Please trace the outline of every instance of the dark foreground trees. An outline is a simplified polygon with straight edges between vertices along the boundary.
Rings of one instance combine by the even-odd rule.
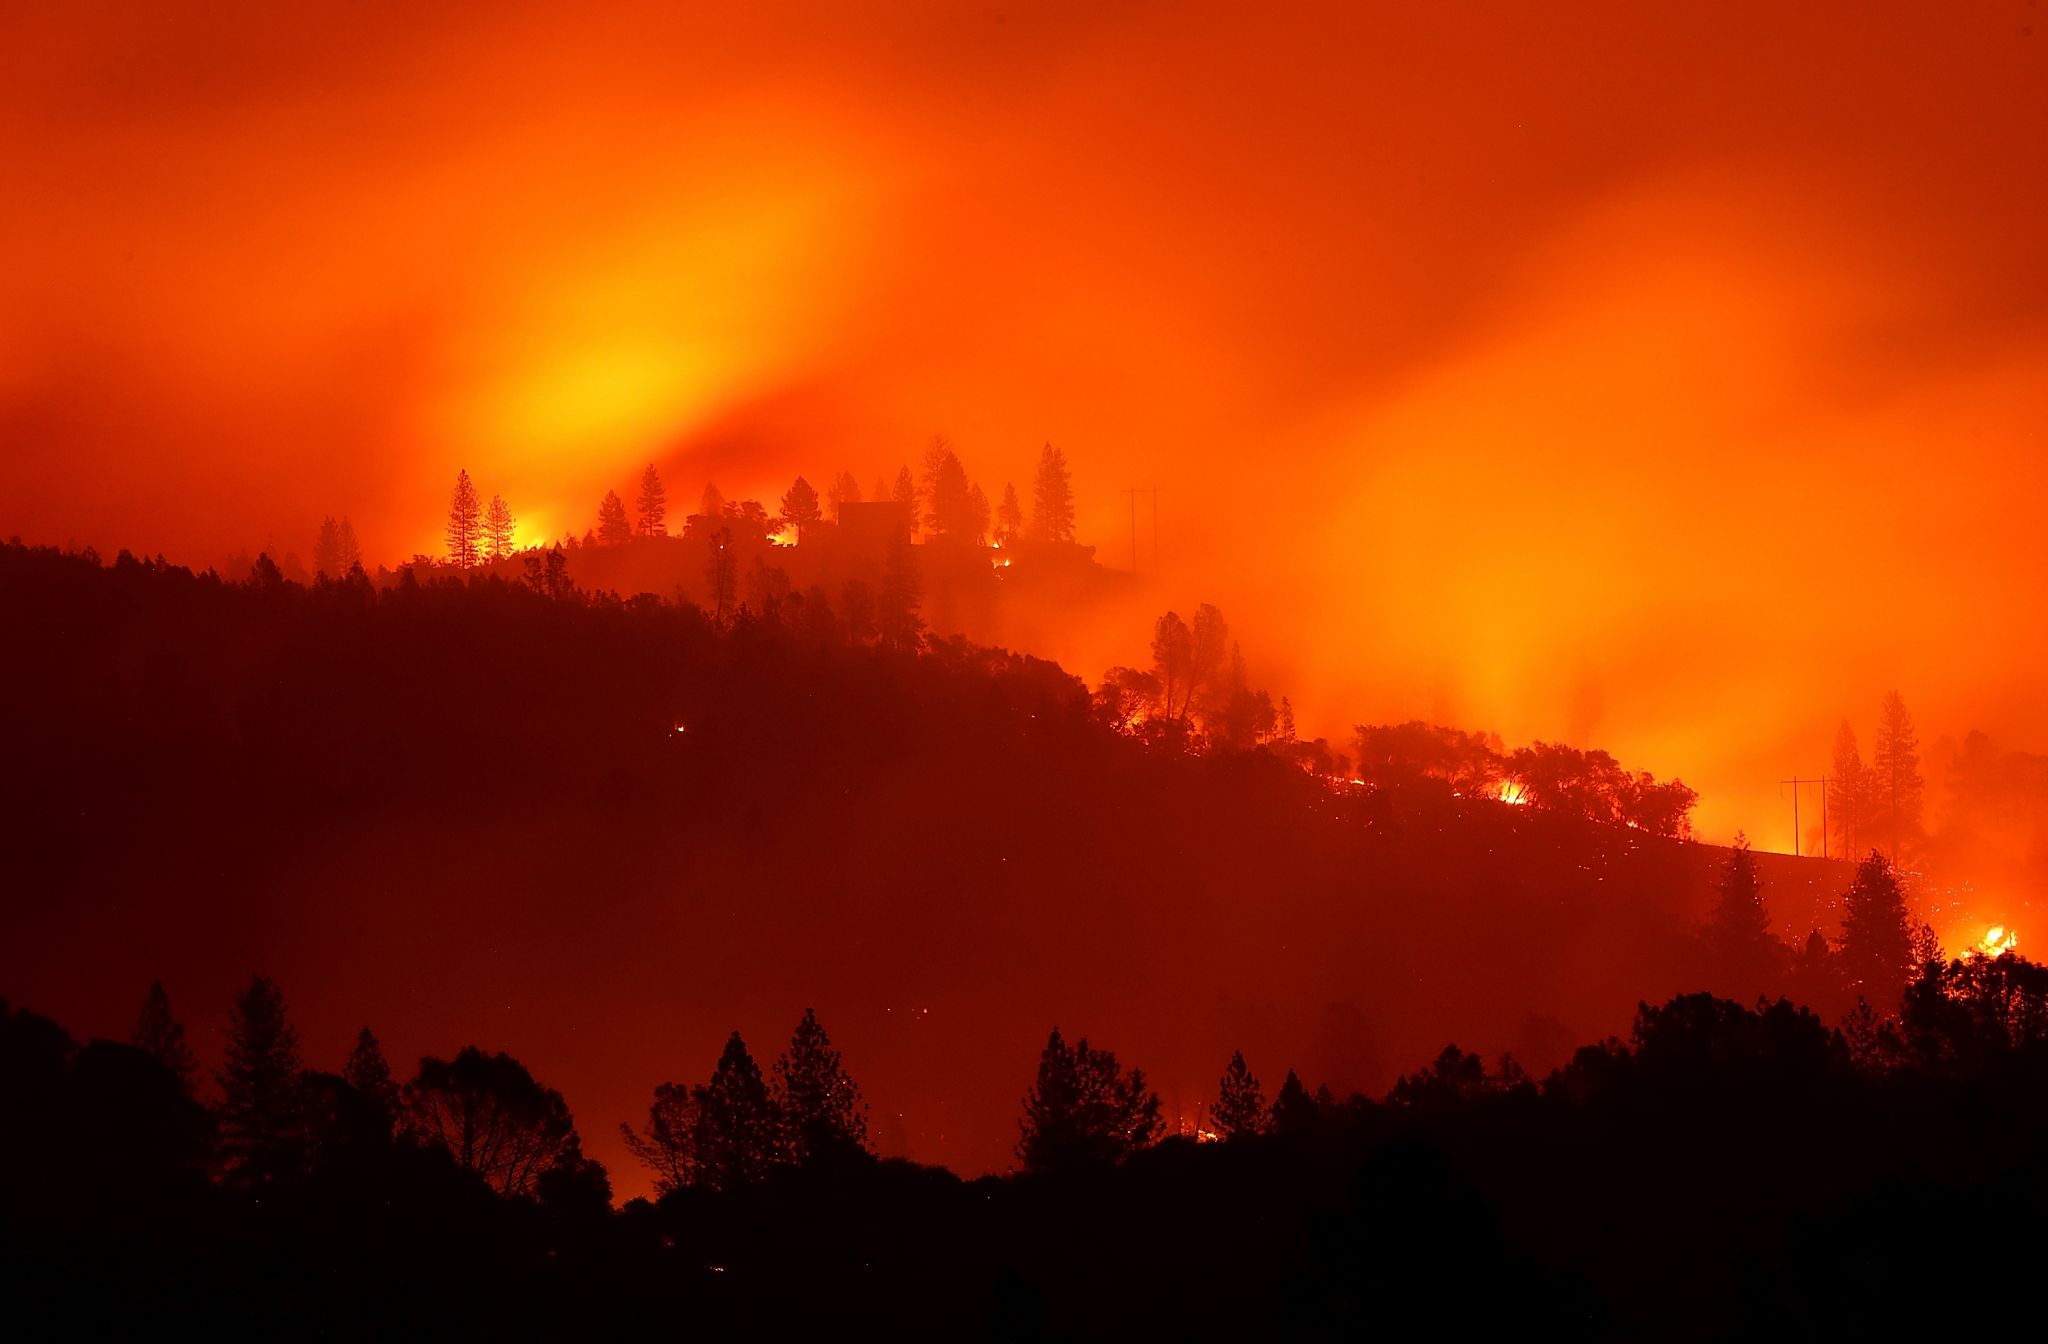
[[[1765,905],[1755,858],[1746,836],[1739,832],[1716,883],[1715,901],[1702,936],[1716,985],[1747,997],[1783,987],[1791,950],[1772,933],[1770,913]]]
[[[499,1194],[524,1196],[535,1193],[543,1176],[557,1169],[581,1166],[580,1145],[567,1104],[558,1091],[540,1085],[523,1065],[504,1053],[488,1054],[471,1045],[450,1059],[422,1058],[417,1076],[404,1092],[405,1121],[413,1133],[448,1152],[460,1168],[480,1176]]]
[[[1147,1088],[1142,1070],[1121,1068],[1112,1052],[1091,1048],[1084,1037],[1069,1047],[1055,1027],[1042,1053],[1035,1082],[1026,1096],[1017,1153],[1027,1170],[1038,1172],[1070,1172],[1116,1163],[1152,1142],[1162,1129],[1160,1098]]]
[[[695,1154],[700,1180],[713,1189],[732,1190],[760,1180],[787,1155],[783,1119],[772,1102],[764,1077],[748,1051],[738,1031],[732,1032],[708,1083],[694,1092],[697,1109]]]
[[[1267,1125],[1266,1103],[1257,1078],[1253,1076],[1241,1052],[1233,1052],[1232,1058],[1219,1084],[1219,1094],[1210,1116],[1211,1128],[1218,1138],[1227,1139],[1262,1133]]]
[[[671,1082],[657,1085],[646,1122],[639,1126],[619,1126],[630,1152],[653,1174],[658,1190],[665,1194],[689,1188],[730,1191],[762,1182],[783,1168],[839,1168],[870,1161],[865,1101],[812,1009],[806,1009],[784,1054],[773,1065],[772,1078],[765,1076],[737,1031],[731,1033],[707,1083],[695,1086]]]
[[[1899,877],[1886,857],[1874,850],[1858,865],[1854,880],[1844,898],[1841,962],[1851,990],[1873,1006],[1894,1004],[1917,968],[1912,927]]]
[[[846,1074],[841,1057],[812,1010],[806,1009],[786,1052],[774,1065],[774,1096],[791,1160],[798,1163],[835,1161],[866,1154],[868,1147],[867,1106],[856,1083]]]
[[[129,1043],[150,1055],[176,1078],[188,1093],[193,1089],[198,1075],[197,1061],[187,1043],[183,1026],[172,1016],[168,995],[161,981],[153,981],[149,989]]]
[[[306,1098],[296,1031],[288,1024],[284,997],[275,982],[257,975],[237,997],[231,1010],[226,1063],[218,1078],[221,1094],[222,1159],[237,1177],[259,1186],[290,1174],[303,1161],[306,1138]]]
[[[814,1014],[805,1014],[770,1085],[734,1037],[700,1096],[663,1088],[643,1137],[677,1155],[659,1200],[610,1211],[601,1185],[577,1178],[566,1108],[515,1061],[472,1049],[421,1062],[408,1126],[379,1125],[371,1098],[389,1083],[372,1036],[361,1034],[342,1074],[299,1073],[300,1163],[259,1186],[214,1175],[208,1113],[152,1051],[113,1042],[78,1043],[53,1023],[0,1003],[0,1284],[16,1339],[172,1333],[521,1338],[651,1336],[685,1318],[706,1332],[766,1338],[878,1334],[893,1338],[1324,1338],[1476,1331],[1563,1337],[1866,1336],[1953,1328],[1955,1303],[1918,1285],[2022,1282],[2044,1248],[2043,1126],[2048,1126],[2048,970],[2010,955],[1927,963],[1867,1049],[1785,1000],[1753,1007],[1699,993],[1640,1008],[1629,1037],[1586,1047],[1541,1083],[1451,1046],[1381,1100],[1315,1095],[1290,1071],[1264,1121],[1249,1066],[1233,1056],[1213,1115],[1232,1118],[1231,1142],[1155,1141],[1158,1106],[1138,1072],[1054,1033],[1027,1102],[1027,1161],[1061,1179],[958,1178],[900,1161],[772,1161],[752,1179],[715,1183],[694,1176],[700,1099],[765,1137],[804,1128],[845,1138],[857,1129],[851,1087]],[[238,1068],[266,1077],[289,1051],[282,995],[259,980],[237,998]],[[2024,1294],[1994,1294],[1970,1302],[1972,1328],[2033,1333]]]

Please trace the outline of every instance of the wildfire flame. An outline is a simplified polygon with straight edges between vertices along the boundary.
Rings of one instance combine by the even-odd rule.
[[[2003,925],[1994,925],[1988,929],[1974,950],[1984,956],[1998,956],[2014,948],[2017,942],[2016,932]]]

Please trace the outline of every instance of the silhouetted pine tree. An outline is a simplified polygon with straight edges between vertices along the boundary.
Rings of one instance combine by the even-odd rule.
[[[860,488],[856,479],[850,472],[842,470],[837,475],[828,490],[828,499],[833,523],[842,521],[842,509],[845,504],[860,502],[862,497]]]
[[[1845,717],[1838,728],[1826,791],[1828,825],[1834,844],[1834,852],[1845,859],[1855,854],[1859,843],[1867,840],[1867,823],[1869,782],[1853,728]]]
[[[791,1157],[798,1162],[826,1161],[868,1151],[867,1108],[859,1089],[843,1068],[840,1052],[832,1048],[827,1034],[808,1007],[791,1040],[788,1050],[774,1065],[774,1099],[782,1118]]]
[[[1763,991],[1775,973],[1783,970],[1784,947],[1770,932],[1771,919],[1764,903],[1754,855],[1745,834],[1739,832],[1717,884],[1717,898],[1706,928],[1706,942],[1716,973],[1728,977],[1730,987],[1746,995]]]
[[[494,495],[486,512],[483,528],[485,551],[488,558],[494,561],[505,559],[513,554],[516,520],[501,495]]]
[[[315,572],[331,579],[339,579],[347,570],[341,559],[340,529],[333,516],[327,516],[322,520],[313,549],[313,561]]]
[[[361,564],[362,556],[361,548],[351,521],[346,515],[339,522],[337,542],[338,546],[337,561],[341,575],[346,575]]]
[[[638,529],[641,534],[650,537],[666,536],[666,513],[665,490],[654,465],[650,463],[644,470],[636,503],[639,516]]]
[[[917,554],[907,535],[895,535],[890,540],[881,590],[877,601],[876,622],[882,641],[892,647],[907,650],[918,648],[924,627],[919,611],[922,587]]]
[[[1227,1139],[1263,1132],[1267,1118],[1267,1106],[1257,1078],[1251,1074],[1241,1052],[1234,1052],[1226,1072],[1220,1080],[1218,1099],[1211,1112],[1211,1125],[1220,1138]]]
[[[1282,1135],[1297,1135],[1313,1129],[1320,1123],[1321,1111],[1294,1071],[1290,1069],[1273,1101],[1269,1119],[1272,1132]]]
[[[913,529],[918,526],[918,488],[909,466],[905,465],[899,469],[890,497],[899,503],[909,505],[910,523]]]
[[[1031,523],[1032,534],[1037,540],[1053,542],[1071,542],[1074,538],[1074,505],[1070,478],[1063,453],[1049,443],[1044,445],[1034,479],[1034,505]]]
[[[1005,483],[1003,495],[995,514],[995,541],[1000,545],[1007,545],[1021,537],[1024,526],[1024,514],[1013,484]]]
[[[265,1183],[293,1173],[300,1164],[304,1146],[304,1103],[297,1033],[288,1023],[284,998],[273,980],[256,975],[231,1005],[225,1066],[217,1078],[224,1094],[220,1109],[222,1154],[231,1172],[252,1183]]]
[[[399,1089],[377,1039],[368,1026],[363,1026],[343,1068],[342,1076],[347,1083],[377,1108],[389,1123],[395,1124],[399,1114],[400,1097]]]
[[[1930,964],[1939,964],[1944,960],[1938,935],[1931,924],[1924,921],[1911,923],[1909,940],[1913,964],[1916,974]]]
[[[1918,842],[1922,818],[1923,788],[1915,728],[1901,696],[1895,689],[1886,695],[1874,747],[1870,778],[1870,797],[1875,810],[1882,816],[1893,865],[1901,862],[1903,852]]]
[[[1017,1155],[1033,1172],[1065,1171],[1115,1163],[1152,1142],[1161,1129],[1159,1097],[1146,1088],[1142,1069],[1121,1070],[1112,1052],[1091,1049],[1084,1037],[1070,1049],[1055,1027],[1042,1053],[1035,1084],[1025,1097]]]
[[[779,517],[784,524],[795,531],[797,541],[801,543],[806,530],[813,527],[823,519],[817,491],[800,474],[781,500]]]
[[[1852,989],[1881,1012],[1895,1010],[1904,988],[1916,969],[1913,939],[1902,888],[1894,869],[1881,853],[1875,850],[1858,865],[1854,879],[1844,898],[1841,962]]]
[[[542,567],[542,585],[544,593],[551,598],[559,600],[570,596],[574,589],[569,573],[567,557],[561,545],[557,544],[549,549],[543,558]]]
[[[478,495],[465,469],[458,471],[458,477],[452,493],[446,535],[450,560],[459,570],[473,567],[478,563],[481,525],[481,507]]]
[[[187,1043],[184,1029],[171,1014],[167,993],[160,981],[152,981],[130,1039],[133,1045],[147,1052],[177,1077],[188,1096],[193,1092],[197,1075],[197,1062]]]
[[[943,437],[935,437],[926,452],[923,466],[922,497],[924,504],[924,525],[929,535],[967,538],[971,532],[973,510],[970,484],[957,453]]]
[[[759,1068],[747,1050],[738,1031],[732,1032],[710,1081],[696,1090],[695,1156],[702,1181],[716,1189],[731,1189],[759,1180],[785,1158],[786,1148],[781,1120]]]
[[[596,539],[605,545],[619,545],[631,539],[632,529],[624,503],[615,491],[608,490],[599,506]]]
[[[991,518],[991,509],[986,494],[977,483],[969,486],[967,504],[967,527],[964,534],[977,545],[986,544]]]

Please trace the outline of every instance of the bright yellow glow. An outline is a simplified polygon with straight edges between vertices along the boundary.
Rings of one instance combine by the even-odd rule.
[[[514,549],[522,550],[537,547],[544,548],[552,544],[550,520],[544,511],[536,510],[517,517],[514,528]]]
[[[1982,955],[1997,956],[2013,949],[2017,943],[2016,932],[2003,925],[1995,925],[1988,929],[1973,951]]]

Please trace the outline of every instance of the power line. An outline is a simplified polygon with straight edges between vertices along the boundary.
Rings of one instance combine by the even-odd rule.
[[[1824,776],[1812,779],[1793,778],[1779,781],[1781,788],[1788,785],[1792,787],[1794,856],[1803,856],[1803,840],[1799,824],[1799,789],[1806,785],[1816,785],[1820,787],[1823,859],[1828,858],[1828,832],[1826,810],[1828,777]]]

